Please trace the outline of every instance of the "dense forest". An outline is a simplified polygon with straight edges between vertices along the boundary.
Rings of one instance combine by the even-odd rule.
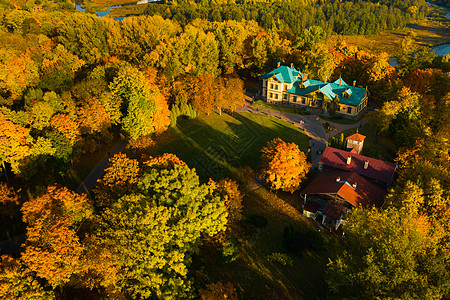
[[[339,1],[335,1],[324,1],[319,5],[313,2],[305,1],[248,1],[232,3],[216,1],[201,1],[197,4],[190,1],[174,1],[166,2],[162,5],[149,5],[145,13],[151,15],[157,14],[176,21],[183,25],[199,18],[211,21],[242,20],[254,20],[261,26],[265,28],[284,32],[288,35],[300,35],[304,30],[314,26],[319,26],[327,37],[333,32],[348,35],[363,34],[373,34],[388,29],[396,29],[404,27],[408,22],[423,18],[428,10],[424,1]]]
[[[243,200],[251,194],[245,186],[256,174],[244,167],[230,179],[201,182],[196,170],[172,154],[151,155],[147,147],[157,147],[156,137],[181,120],[227,111],[231,113],[242,104],[245,77],[257,76],[273,69],[277,62],[289,64],[317,79],[341,77],[349,83],[357,78],[359,86],[367,86],[376,109],[366,115],[377,136],[388,136],[394,141],[399,174],[396,184],[388,193],[383,209],[356,209],[347,218],[345,250],[330,257],[325,273],[330,296],[340,298],[365,298],[440,299],[450,294],[449,238],[450,194],[449,146],[450,135],[450,56],[437,57],[426,49],[415,46],[407,35],[398,47],[399,67],[390,66],[388,54],[363,51],[340,38],[336,44],[326,41],[331,34],[369,34],[403,27],[406,23],[423,18],[427,11],[424,1],[330,1],[310,2],[271,1],[190,2],[176,1],[148,6],[145,16],[127,18],[120,22],[71,11],[73,3],[43,1],[44,11],[32,13],[28,3],[2,1],[0,11],[0,158],[4,175],[0,184],[0,213],[3,224],[21,223],[26,229],[26,239],[19,256],[3,255],[0,262],[0,299],[67,299],[72,295],[93,299],[186,299],[190,298],[215,299],[228,293],[231,299],[238,299],[235,285],[205,280],[199,267],[192,271],[204,243],[226,258],[226,253],[238,253],[236,244],[243,230]],[[298,146],[275,140],[262,150],[261,172],[274,179],[268,183],[273,190],[298,190],[310,166]],[[89,196],[73,192],[74,180],[68,170],[104,145],[109,143],[120,134],[129,142],[124,153],[112,157],[103,177]],[[277,169],[270,168],[273,157],[280,159],[294,153],[297,173],[294,184],[275,176]]]

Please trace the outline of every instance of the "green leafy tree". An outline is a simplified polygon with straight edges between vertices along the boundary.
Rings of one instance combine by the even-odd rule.
[[[143,171],[134,187],[130,187],[129,192],[114,201],[110,207],[104,210],[98,233],[104,244],[115,249],[116,257],[120,269],[118,285],[132,297],[175,299],[192,297],[192,283],[188,276],[188,272],[192,254],[198,245],[202,234],[214,235],[225,228],[227,214],[220,198],[210,195],[210,188],[206,185],[201,185],[196,172],[170,157],[150,161],[144,164]]]
[[[145,79],[144,74],[135,68],[133,67],[127,66],[119,70],[119,71],[114,80],[110,85],[110,89],[114,95],[122,98],[127,106],[127,115],[122,119],[123,129],[130,138],[135,139],[143,135],[149,135],[155,131],[155,127],[154,116],[157,112],[156,102],[159,92],[159,90],[154,86],[151,88]]]
[[[344,227],[348,242],[348,250],[329,262],[328,267],[328,281],[330,288],[340,296],[369,299],[378,298],[420,299],[440,299],[449,293],[450,270],[445,262],[449,258],[448,247],[443,246],[448,237],[448,232],[444,232],[439,224],[432,222],[424,215],[417,213],[413,201],[408,201],[401,209],[391,207],[382,211],[377,210],[359,209],[353,210]],[[417,198],[407,196],[412,200]]]

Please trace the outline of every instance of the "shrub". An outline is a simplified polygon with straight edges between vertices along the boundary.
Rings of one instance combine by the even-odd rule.
[[[292,267],[293,265],[293,259],[286,254],[282,253],[272,253],[267,257],[269,261],[276,262],[277,262],[284,266],[288,266]]]
[[[229,240],[227,240],[222,248],[222,256],[225,262],[231,262],[235,260],[239,255],[239,248],[237,240],[233,239]]]

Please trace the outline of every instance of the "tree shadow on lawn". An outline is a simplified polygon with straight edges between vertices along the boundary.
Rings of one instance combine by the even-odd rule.
[[[299,143],[301,148],[307,147],[307,138],[304,133],[291,127],[288,123],[271,117],[256,115],[250,117],[240,113],[228,114],[224,113],[220,116],[216,115],[207,116],[181,122],[176,128],[170,128],[173,141],[161,147],[160,152],[170,152],[175,154],[190,166],[195,168],[203,181],[209,178],[218,179],[231,175],[236,168],[241,165],[249,165],[254,168],[259,165],[261,148],[270,140],[279,136],[286,141]]]
[[[288,254],[295,261],[292,267],[282,265],[268,260],[268,255],[275,253],[286,253],[283,244],[283,231],[286,226],[294,226],[301,234],[315,230],[305,219],[299,211],[290,207],[282,199],[262,188],[248,194],[244,200],[244,212],[245,216],[258,215],[263,216],[268,220],[268,224],[258,232],[257,238],[245,230],[239,236],[241,240],[241,255],[235,262],[225,263],[215,259],[217,256],[200,253],[196,258],[196,270],[201,265],[202,272],[200,277],[196,276],[196,285],[200,286],[212,282],[231,282],[238,291],[241,299],[332,299],[325,281],[326,262],[334,250],[337,236],[324,232],[316,234],[326,235],[327,244],[331,249],[324,248],[320,250],[306,250],[300,256]]]

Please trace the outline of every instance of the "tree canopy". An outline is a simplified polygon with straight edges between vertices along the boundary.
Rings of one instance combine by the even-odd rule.
[[[261,175],[265,178],[273,189],[280,189],[287,191],[293,192],[299,188],[302,181],[308,172],[311,164],[306,161],[306,157],[304,153],[300,151],[299,147],[294,143],[287,143],[278,138],[268,142],[268,144],[261,150],[262,154]]]

